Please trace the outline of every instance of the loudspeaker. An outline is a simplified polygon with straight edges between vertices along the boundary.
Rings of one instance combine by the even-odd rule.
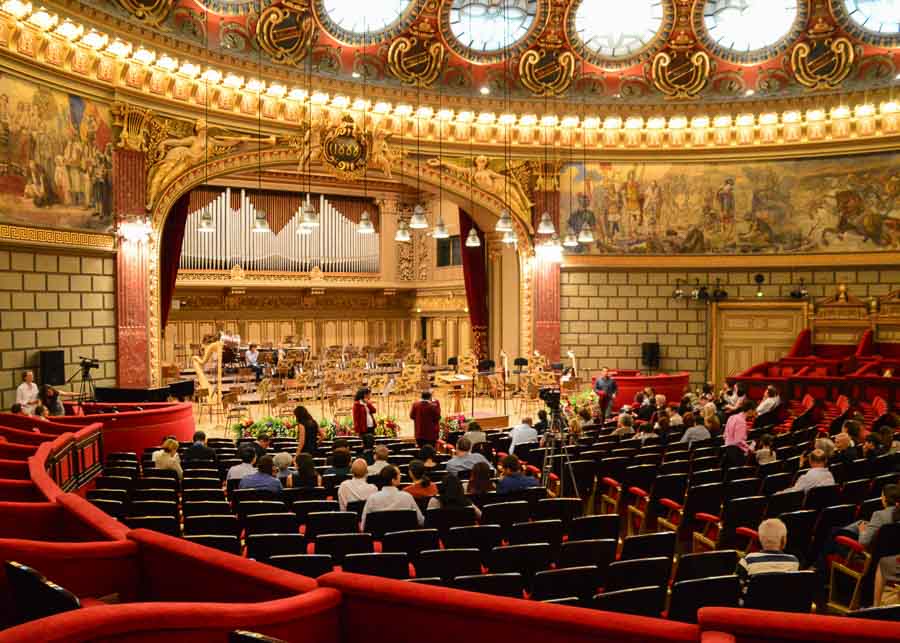
[[[64,354],[63,350],[40,351],[39,364],[40,378],[41,384],[46,384],[58,386],[65,383]]]
[[[641,343],[641,349],[642,365],[647,368],[654,369],[658,369],[660,362],[660,347],[658,342]]]
[[[496,365],[494,360],[489,359],[485,359],[478,362],[478,372],[482,373],[489,372],[493,371]]]

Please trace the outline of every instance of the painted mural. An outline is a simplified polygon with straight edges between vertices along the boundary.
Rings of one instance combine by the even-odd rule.
[[[722,254],[852,252],[900,249],[900,154],[890,153],[859,156],[788,161],[700,164],[574,164],[563,168],[560,179],[562,228],[577,233],[586,225],[592,229],[595,241],[567,251],[577,253],[606,254]]]
[[[111,196],[112,126],[108,108],[96,102],[0,74],[0,221],[48,227],[108,230],[112,227]]]

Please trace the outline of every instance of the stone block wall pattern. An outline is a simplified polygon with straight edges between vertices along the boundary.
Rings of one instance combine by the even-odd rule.
[[[612,368],[641,369],[641,342],[659,342],[661,355],[660,372],[688,371],[694,386],[706,380],[709,358],[709,306],[671,299],[678,279],[689,293],[696,281],[714,286],[717,277],[729,294],[729,300],[755,300],[757,287],[752,277],[761,273],[765,279],[762,289],[765,299],[788,300],[791,292],[803,277],[811,300],[835,294],[838,284],[846,284],[850,293],[863,299],[885,295],[900,287],[900,269],[781,271],[764,270],[692,272],[568,268],[561,272],[561,351],[564,356],[569,349],[575,353],[580,369],[586,374],[606,365]]]
[[[100,361],[100,368],[91,371],[97,385],[115,385],[116,369],[116,326],[115,261],[113,257],[80,256],[57,254],[50,250],[0,249],[0,391],[3,409],[7,410],[15,400],[15,388],[20,384],[22,371],[32,369],[40,383],[39,351],[63,349],[65,358],[65,372],[67,379],[79,369],[79,356],[92,357]],[[72,385],[61,387],[71,391]]]

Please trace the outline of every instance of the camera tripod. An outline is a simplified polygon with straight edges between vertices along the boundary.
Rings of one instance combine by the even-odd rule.
[[[560,472],[560,478],[559,497],[565,497],[566,487],[570,481],[575,497],[580,497],[577,481],[571,469],[571,456],[566,447],[570,437],[567,425],[562,416],[560,405],[549,407],[551,416],[545,439],[545,445],[548,449],[544,454],[542,473],[542,480],[545,488],[550,486],[550,475],[553,471],[553,465],[558,450],[562,454]]]
[[[79,388],[78,394],[77,398],[79,402],[94,401],[95,397],[95,386],[90,367],[82,364],[76,372],[67,380],[67,384],[77,383]]]

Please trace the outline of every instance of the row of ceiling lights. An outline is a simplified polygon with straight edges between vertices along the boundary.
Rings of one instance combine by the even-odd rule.
[[[310,104],[359,111],[369,110],[378,115],[392,114],[402,117],[413,115],[419,119],[434,118],[443,122],[454,120],[459,123],[470,123],[530,126],[594,129],[662,129],[667,127],[673,129],[739,126],[773,125],[779,122],[790,124],[800,122],[804,115],[798,110],[787,110],[780,116],[776,113],[728,115],[687,117],[683,116],[641,118],[612,116],[605,117],[568,115],[561,118],[555,115],[513,114],[476,113],[466,110],[455,112],[449,108],[436,111],[426,105],[415,109],[409,104],[394,105],[383,101],[374,103],[361,99],[352,100],[342,95],[331,96],[327,93],[299,88],[288,90],[286,86],[253,78],[247,80],[233,73],[225,74],[211,67],[202,72],[199,65],[186,61],[180,62],[167,54],[159,55],[142,46],[137,47],[119,38],[112,38],[94,29],[87,30],[67,18],[60,22],[58,15],[48,12],[43,6],[34,11],[31,3],[20,0],[3,0],[0,11],[71,42],[77,42],[94,51],[102,51],[121,59],[128,58],[146,66],[154,65],[161,69],[191,79],[199,79],[211,85],[221,84],[230,89],[299,101],[309,100]],[[842,104],[830,110],[830,118],[869,117],[877,111],[874,105],[866,103],[851,108]],[[805,115],[808,121],[823,121],[827,115],[824,109],[809,109]],[[881,103],[880,111],[884,114],[897,112],[900,108],[894,100]],[[489,94],[489,88],[482,87],[481,94]]]

